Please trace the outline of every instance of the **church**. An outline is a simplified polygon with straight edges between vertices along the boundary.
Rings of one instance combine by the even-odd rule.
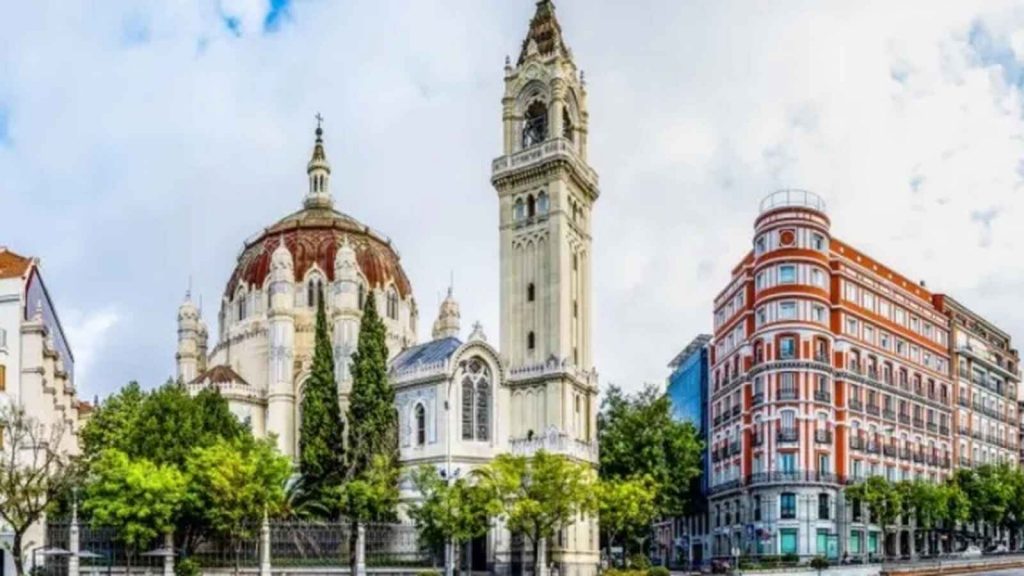
[[[596,429],[598,382],[592,356],[591,211],[599,195],[597,175],[587,162],[588,121],[586,84],[566,43],[551,0],[539,0],[517,60],[505,59],[501,123],[503,147],[492,163],[492,183],[499,208],[500,266],[500,328],[496,342],[478,324],[464,337],[458,305],[451,290],[438,309],[428,342],[418,342],[419,311],[410,281],[389,238],[335,207],[327,149],[319,124],[307,170],[307,185],[301,207],[248,239],[226,284],[220,307],[216,343],[210,346],[208,327],[189,297],[178,310],[177,376],[194,393],[217,386],[239,418],[249,422],[255,435],[274,435],[283,454],[296,458],[303,387],[311,371],[317,301],[322,293],[332,339],[339,398],[344,412],[351,389],[350,357],[356,347],[363,305],[373,297],[387,329],[390,380],[395,388],[400,430],[400,456],[403,466],[433,465],[454,475],[464,474],[502,453],[529,455],[541,449],[597,465]],[[561,574],[588,576],[597,572],[599,539],[596,519],[584,519],[567,529],[547,547]],[[508,573],[524,543],[497,528],[472,545],[474,568]],[[411,486],[403,485],[403,498],[415,499]]]

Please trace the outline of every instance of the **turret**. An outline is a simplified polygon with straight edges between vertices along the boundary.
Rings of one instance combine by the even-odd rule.
[[[178,325],[178,344],[176,357],[177,365],[177,379],[182,382],[187,383],[193,380],[198,375],[199,361],[199,311],[193,303],[189,292],[186,296],[184,301],[179,308],[177,317]]]
[[[432,336],[434,340],[438,340],[448,338],[458,337],[460,330],[460,315],[459,306],[453,295],[453,289],[449,286],[446,298],[442,302],[439,308],[438,316],[434,323],[433,327]]]
[[[335,306],[333,311],[332,320],[335,369],[335,375],[344,406],[347,400],[347,394],[351,387],[350,362],[357,343],[361,315],[360,296],[360,276],[356,253],[346,235],[338,247],[334,264],[335,291],[334,300]]]
[[[292,315],[294,304],[294,261],[282,235],[271,257],[270,276],[270,308],[267,315],[269,339],[268,354],[268,396],[267,429],[277,432],[278,446],[284,455],[296,456],[294,432],[295,396],[293,383],[294,341],[294,319]]]
[[[313,153],[307,167],[307,171],[309,179],[309,188],[304,203],[306,208],[333,208],[333,201],[330,191],[330,165],[327,159],[323,143],[323,130],[321,126],[322,118],[318,113],[317,117],[318,125],[315,132],[316,138]]]

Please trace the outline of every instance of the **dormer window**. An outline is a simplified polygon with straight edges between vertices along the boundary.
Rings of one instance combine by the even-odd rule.
[[[534,101],[527,109],[524,119],[522,139],[522,146],[524,149],[540,143],[547,139],[548,123],[548,112],[547,107],[542,101]]]

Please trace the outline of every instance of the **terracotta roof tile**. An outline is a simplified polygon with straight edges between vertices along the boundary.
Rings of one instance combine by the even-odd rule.
[[[23,276],[32,263],[32,259],[21,256],[3,247],[0,247],[0,279],[5,278],[17,278]]]

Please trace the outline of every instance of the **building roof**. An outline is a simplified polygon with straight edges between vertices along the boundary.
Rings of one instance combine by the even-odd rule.
[[[0,246],[0,279],[13,278],[19,278],[23,276],[32,264],[33,260],[27,257],[21,256],[7,249],[6,247]]]
[[[683,364],[686,359],[701,348],[709,344],[713,336],[706,334],[699,335],[692,341],[680,352],[675,356],[668,366],[670,368],[675,368]]]
[[[448,337],[408,348],[399,353],[391,363],[391,371],[404,371],[424,365],[434,364],[448,359],[463,344],[458,338]]]
[[[241,376],[230,367],[225,365],[218,365],[210,368],[200,374],[189,383],[194,384],[205,382],[212,384],[224,384],[236,382],[245,385],[249,385]]]

